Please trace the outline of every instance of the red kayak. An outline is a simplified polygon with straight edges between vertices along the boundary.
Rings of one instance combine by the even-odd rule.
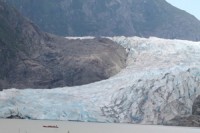
[[[58,126],[56,125],[51,125],[45,126],[45,125],[42,127],[47,128],[58,128]]]

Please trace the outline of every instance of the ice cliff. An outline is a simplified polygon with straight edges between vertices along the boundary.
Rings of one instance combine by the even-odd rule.
[[[101,122],[114,122],[129,123],[152,124],[162,124],[178,116],[182,117],[192,115],[192,106],[195,99],[200,93],[200,42],[196,42],[177,40],[169,40],[152,37],[148,39],[135,37],[108,37],[112,40],[123,46],[128,51],[127,67],[116,75],[106,80],[82,86],[72,87],[57,88],[50,90],[46,89],[36,90],[29,89],[23,90],[12,89],[0,91],[0,118],[6,118],[14,116],[18,116],[22,118],[35,119],[64,120],[86,121]]]

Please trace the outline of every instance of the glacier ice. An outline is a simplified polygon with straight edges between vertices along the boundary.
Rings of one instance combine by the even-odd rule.
[[[192,114],[192,105],[194,100],[200,93],[200,42],[195,42],[179,40],[174,40],[162,39],[154,37],[149,38],[129,37],[125,37],[107,37],[123,47],[128,51],[127,67],[116,75],[106,80],[81,86],[57,88],[51,90],[47,89],[28,89],[22,90],[12,89],[0,91],[0,118],[6,118],[12,116],[19,116],[23,118],[32,119],[65,120],[81,121],[100,122],[114,122],[129,123],[152,124],[162,124],[167,121],[172,119],[177,116],[187,116]]]

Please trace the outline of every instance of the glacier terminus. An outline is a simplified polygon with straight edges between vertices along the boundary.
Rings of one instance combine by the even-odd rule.
[[[147,38],[131,37],[107,37],[125,48],[128,54],[126,65],[126,67],[117,74],[109,79],[81,86],[57,88],[51,89],[33,89],[29,88],[22,90],[14,89],[14,88],[1,91],[0,94],[0,118],[8,118],[14,116],[26,119],[64,120],[74,121],[95,122],[109,122],[126,123],[149,124],[163,124],[177,117],[186,117],[192,115],[192,110],[193,102],[200,93],[200,42],[195,42],[183,40],[176,40],[162,39],[154,37]]]

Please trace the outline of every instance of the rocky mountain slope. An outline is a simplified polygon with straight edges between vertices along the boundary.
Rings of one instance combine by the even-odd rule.
[[[66,36],[85,36],[89,35],[96,36],[117,36],[121,35],[128,36],[139,36],[144,37],[155,36],[163,38],[175,38],[187,40],[200,40],[200,21],[193,16],[189,14],[184,11],[178,9],[169,4],[164,0],[83,0],[26,0],[3,0],[10,3],[20,10],[22,14],[26,16],[41,27],[45,31],[56,34]]]
[[[48,90],[34,90],[30,89],[22,90],[11,89],[0,92],[0,117],[5,118],[15,116],[22,118],[37,119],[68,120],[102,122],[115,122],[128,123],[151,124],[167,124],[176,118],[185,118],[190,116],[190,122],[194,120],[192,114],[198,117],[199,103],[197,96],[200,95],[200,67],[199,69],[200,61],[200,42],[195,42],[175,40],[167,40],[156,38],[149,38],[149,39],[134,37],[115,37],[109,38],[124,47],[128,51],[127,66],[118,74],[106,80],[86,85],[74,87],[67,87]],[[178,122],[171,124],[176,126]]]
[[[70,40],[65,38],[59,37],[42,32],[39,28],[29,21],[23,17],[14,9],[10,7],[6,4],[0,0],[0,70],[0,90],[3,89],[15,87],[16,88],[48,88],[66,86],[70,86],[86,84],[108,78],[114,75],[120,71],[126,64],[126,52],[124,48],[116,44],[112,41],[108,39],[102,39],[98,38],[87,40]]]

